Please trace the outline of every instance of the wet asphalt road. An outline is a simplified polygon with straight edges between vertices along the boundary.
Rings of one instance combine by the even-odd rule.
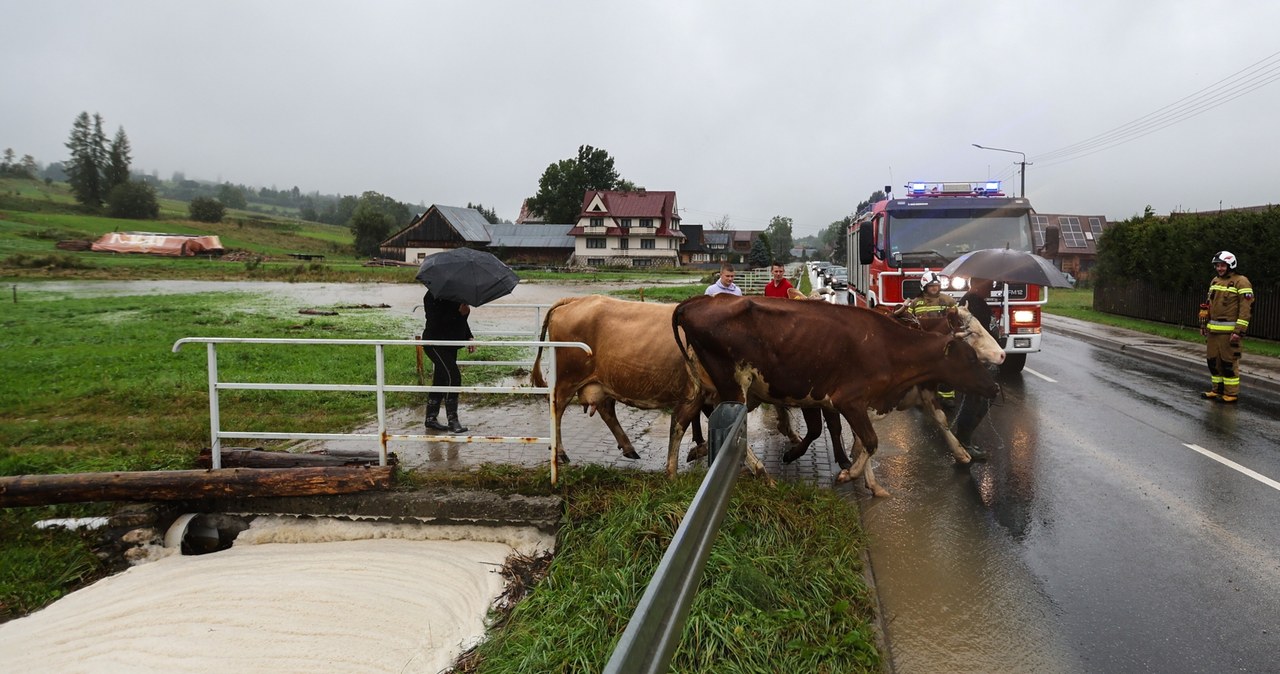
[[[881,439],[877,475],[895,497],[873,500],[858,490],[894,665],[899,672],[1280,672],[1280,483],[1280,401],[1251,390],[1237,408],[1199,400],[1203,376],[1199,369],[1152,364],[1047,332],[1041,353],[1030,355],[1025,372],[1004,380],[1005,397],[974,437],[992,456],[987,464],[957,469],[936,431],[927,428],[917,412],[897,413],[876,423]],[[1262,482],[1187,446],[1193,445],[1260,474]]]

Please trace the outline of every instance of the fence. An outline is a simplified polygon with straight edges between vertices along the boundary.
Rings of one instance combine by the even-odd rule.
[[[221,440],[227,439],[300,440],[341,440],[364,439],[378,441],[380,465],[387,466],[387,443],[391,440],[430,442],[478,442],[544,444],[553,452],[556,433],[556,415],[551,413],[550,394],[555,388],[556,348],[579,348],[590,354],[591,348],[582,342],[526,341],[483,342],[438,340],[308,339],[274,338],[224,338],[190,337],[177,340],[171,350],[176,353],[186,343],[206,343],[211,437],[211,468],[221,469]],[[438,392],[540,394],[548,396],[549,432],[548,437],[391,434],[386,429],[386,392]],[[524,347],[545,347],[549,373],[546,387],[512,387],[393,385],[385,383],[384,346],[467,346],[472,344]],[[219,392],[226,390],[329,391],[376,393],[377,433],[296,433],[227,431],[221,429]],[[217,348],[219,344],[332,345],[354,345],[373,346],[375,350],[375,384],[305,384],[220,381],[218,373]],[[527,365],[529,361],[461,361],[473,365]],[[556,482],[557,477],[553,458],[552,482]]]
[[[1146,281],[1126,281],[1122,283],[1111,283],[1101,282],[1095,285],[1093,299],[1094,309],[1102,312],[1193,328],[1198,327],[1198,307],[1205,297],[1205,290],[1193,291],[1174,291],[1159,289]],[[1280,340],[1280,314],[1266,311],[1267,303],[1267,293],[1259,294],[1255,288],[1255,299],[1248,335],[1252,337],[1271,340]]]

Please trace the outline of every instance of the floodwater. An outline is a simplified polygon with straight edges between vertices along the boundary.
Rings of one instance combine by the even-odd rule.
[[[265,517],[254,521],[229,550],[201,556],[182,556],[170,547],[153,560],[68,595],[37,613],[0,625],[0,658],[8,671],[247,672],[311,671],[340,672],[439,672],[484,635],[486,613],[503,590],[504,582],[498,571],[511,553],[532,554],[552,547],[552,539],[531,528],[459,527]]]

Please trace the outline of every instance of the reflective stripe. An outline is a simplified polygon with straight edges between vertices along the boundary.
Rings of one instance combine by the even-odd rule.
[[[1237,322],[1211,320],[1207,325],[1208,330],[1211,332],[1234,332],[1237,324]]]

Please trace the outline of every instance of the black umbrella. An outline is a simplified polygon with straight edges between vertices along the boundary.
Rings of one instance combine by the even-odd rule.
[[[981,278],[1007,284],[1022,283],[1061,288],[1071,288],[1070,282],[1049,260],[1025,251],[1006,249],[982,249],[963,254],[940,271],[944,276],[961,276]]]
[[[513,271],[492,254],[468,248],[456,248],[427,256],[423,261],[416,276],[436,298],[459,302],[472,306],[479,306],[511,293],[517,285],[519,279]]]

